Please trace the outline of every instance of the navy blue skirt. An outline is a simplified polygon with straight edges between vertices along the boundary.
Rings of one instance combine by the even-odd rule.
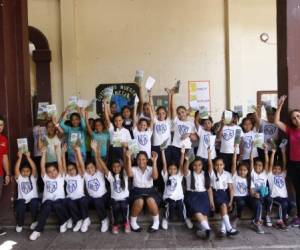
[[[224,204],[228,205],[229,201],[229,199],[228,194],[226,190],[213,190],[213,194],[215,205],[218,207],[222,205],[223,204]]]
[[[160,205],[161,199],[159,195],[155,189],[154,187],[148,188],[139,188],[135,187],[131,190],[130,195],[131,206],[135,200],[139,199],[143,199],[152,198],[156,201],[158,207]]]
[[[192,216],[197,213],[200,213],[204,215],[208,215],[210,211],[209,199],[207,191],[203,192],[197,192],[187,191],[185,197],[185,202],[189,217],[190,216]]]

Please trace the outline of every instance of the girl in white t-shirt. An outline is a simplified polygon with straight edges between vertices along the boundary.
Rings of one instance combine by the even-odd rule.
[[[131,212],[130,223],[132,231],[137,232],[141,232],[142,229],[140,227],[137,223],[137,218],[146,203],[148,210],[152,216],[153,220],[153,224],[148,228],[148,232],[152,233],[159,231],[159,207],[160,199],[158,194],[153,185],[153,180],[158,179],[157,162],[158,154],[152,151],[152,167],[147,165],[148,159],[146,152],[142,151],[138,153],[137,158],[137,166],[132,168],[131,159],[131,155],[130,151],[127,151],[126,156],[127,156],[126,160],[128,177],[133,177],[133,188],[131,191],[131,203],[132,201]]]
[[[280,230],[287,230],[287,217],[289,205],[288,195],[286,183],[286,156],[285,147],[281,148],[283,160],[283,163],[275,162],[274,161],[275,154],[277,149],[273,149],[272,151],[269,168],[268,173],[268,181],[272,202],[278,206],[278,219],[276,223],[276,227]]]
[[[163,165],[163,169],[161,172],[165,185],[163,196],[165,208],[165,212],[162,221],[162,228],[166,230],[168,229],[168,220],[174,218],[174,215],[178,214],[181,221],[185,221],[188,227],[188,228],[192,228],[192,224],[188,218],[187,220],[186,210],[184,202],[184,196],[183,191],[182,182],[184,175],[183,170],[183,165],[185,150],[183,147],[181,157],[181,164],[179,170],[176,165],[172,164],[168,166],[166,161],[165,150],[161,150],[162,159]]]
[[[212,151],[208,150],[208,170],[210,177],[211,182],[211,186],[213,190],[214,202],[222,217],[221,227],[220,232],[220,236],[226,236],[226,235],[230,236],[238,234],[238,231],[234,228],[232,226],[229,219],[228,212],[232,209],[233,197],[233,190],[231,174],[225,170],[225,164],[223,158],[217,157],[214,161],[214,165],[211,158],[211,152]]]
[[[110,136],[110,156],[109,163],[112,163],[112,161],[117,160],[123,160],[123,147],[128,145],[128,142],[131,140],[131,136],[129,130],[123,127],[123,122],[124,122],[123,118],[121,114],[117,113],[113,116],[112,122],[110,121],[109,112],[109,102],[105,99],[103,100],[104,110],[104,115],[106,124],[107,124]]]
[[[111,171],[109,170],[104,161],[100,157],[96,155],[96,158],[99,162],[99,164],[104,174],[110,185],[111,193],[110,201],[113,220],[112,231],[113,234],[118,234],[120,225],[124,226],[125,233],[130,233],[130,226],[128,217],[129,213],[129,197],[128,180],[128,176],[124,167],[121,161],[119,160],[114,161],[111,166]]]
[[[242,124],[241,124],[243,131],[243,136],[241,139],[240,150],[241,160],[246,161],[249,163],[250,163],[250,153],[252,150],[252,155],[254,159],[258,157],[258,152],[256,147],[252,147],[253,143],[254,140],[257,133],[257,132],[254,131],[254,126],[253,122],[249,117],[248,119],[247,117],[242,120]]]
[[[73,232],[78,232],[79,230],[82,232],[87,232],[88,228],[90,224],[90,219],[88,215],[88,200],[84,192],[84,170],[85,166],[80,152],[80,147],[76,146],[73,147],[76,164],[70,162],[66,164],[65,154],[66,148],[65,146],[62,155],[64,169],[65,173],[66,189],[67,196],[66,201],[67,208],[71,216],[69,224],[71,225],[75,225],[73,228]]]
[[[22,163],[23,152],[18,152],[18,157],[17,161],[15,165],[15,176],[18,188],[18,197],[16,203],[16,219],[17,223],[16,228],[16,232],[21,232],[24,224],[25,218],[26,209],[30,208],[32,223],[30,227],[33,231],[37,224],[37,219],[39,204],[37,186],[37,173],[36,166],[31,157],[29,152],[25,153],[27,161]]]
[[[32,240],[36,240],[41,234],[43,230],[50,212],[54,211],[59,220],[60,228],[60,232],[63,233],[67,231],[67,222],[69,218],[68,214],[65,207],[65,194],[64,185],[65,181],[61,155],[61,151],[60,147],[56,146],[55,149],[58,161],[57,163],[52,163],[46,164],[46,150],[45,146],[42,150],[42,155],[40,167],[41,167],[41,175],[44,182],[44,188],[43,199],[40,213],[38,217],[38,223],[36,227],[28,239]]]

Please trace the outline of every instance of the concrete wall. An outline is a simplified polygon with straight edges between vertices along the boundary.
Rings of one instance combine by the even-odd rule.
[[[185,84],[180,95],[176,97],[176,104],[188,105],[188,95],[187,80],[211,80],[212,109],[214,117],[218,117],[226,105],[226,61],[225,48],[228,47],[230,68],[229,75],[231,87],[230,101],[232,106],[243,101],[246,106],[248,99],[256,100],[256,90],[273,90],[277,88],[276,77],[276,45],[266,45],[259,40],[259,35],[263,32],[269,33],[272,41],[276,42],[276,5],[275,0],[205,0],[63,0],[29,0],[29,24],[38,28],[47,36],[53,54],[52,71],[52,89],[54,100],[60,109],[67,100],[68,96],[76,94],[84,98],[92,98],[97,84],[111,82],[132,82],[136,69],[143,69],[146,75],[150,75],[157,79],[153,94],[161,94],[164,87],[173,85],[176,79],[181,79]],[[225,41],[226,26],[228,30],[228,45]],[[225,22],[225,15],[228,15],[228,23]],[[228,3],[228,13],[224,6]]]

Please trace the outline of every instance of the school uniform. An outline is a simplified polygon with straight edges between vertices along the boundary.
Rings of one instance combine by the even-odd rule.
[[[208,216],[210,211],[209,198],[207,190],[205,187],[205,174],[202,170],[200,174],[194,173],[196,172],[189,171],[187,175],[186,177],[185,175],[186,181],[187,191],[185,195],[185,204],[187,208],[188,214],[189,217],[194,215],[195,214],[200,213],[207,216],[207,214]],[[192,184],[192,174],[194,175],[195,185],[194,189],[191,184]]]
[[[241,157],[243,161],[249,161],[251,152],[252,145],[254,140],[257,133],[252,130],[246,133],[244,133],[244,135],[241,139],[242,153]],[[258,157],[258,152],[256,147],[255,146],[252,150],[253,159]]]
[[[173,120],[173,124],[174,134],[172,144],[172,152],[171,150],[172,157],[173,158],[169,160],[173,162],[171,163],[175,163],[179,166],[181,154],[181,148],[184,146],[186,150],[187,150],[191,149],[192,145],[192,143],[190,137],[188,137],[183,140],[181,138],[183,135],[188,134],[195,133],[195,126],[193,122],[189,120],[182,121],[177,118],[179,117],[177,117]]]
[[[21,227],[24,225],[26,210],[30,209],[31,216],[32,218],[32,222],[35,222],[37,219],[39,204],[38,194],[37,187],[37,178],[33,176],[28,177],[24,177],[20,174],[18,178],[16,178],[16,180],[18,188],[18,197],[16,201],[16,219],[17,225]]]
[[[166,220],[173,219],[176,213],[176,211],[179,216],[179,218],[183,221],[187,218],[186,213],[186,209],[184,203],[184,197],[182,185],[183,175],[179,173],[175,175],[169,176],[167,172],[165,174],[162,170],[161,174],[163,178],[165,184],[164,195],[163,193],[163,198],[165,205],[165,218]]]
[[[64,186],[65,178],[60,173],[55,179],[49,178],[46,173],[44,177],[43,176],[44,188],[43,199],[40,213],[38,217],[38,224],[34,231],[42,232],[46,223],[47,218],[48,218],[51,211],[54,211],[59,220],[59,224],[62,225],[69,219],[65,206],[65,195]]]
[[[91,175],[86,172],[84,173],[84,177],[87,193],[88,191],[89,198],[88,196],[89,203],[91,203],[95,208],[100,221],[104,220],[107,216],[106,207],[107,209],[108,203],[107,190],[105,185],[105,181],[104,174],[101,172],[97,170],[94,175]]]
[[[132,188],[130,195],[132,204],[135,200],[139,199],[142,199],[153,198],[156,202],[159,207],[160,202],[160,198],[158,194],[153,185],[152,171],[152,167],[148,166],[147,166],[144,172],[138,167],[134,167],[132,168],[133,176],[133,190]]]
[[[250,204],[249,194],[250,180],[247,179],[240,176],[236,173],[232,176],[233,191],[234,193],[234,199],[233,199],[235,206],[236,214],[238,218],[241,218],[242,214],[242,212],[245,206],[249,206]]]
[[[71,176],[67,174],[65,178],[66,184],[66,189],[67,197],[66,201],[67,207],[72,219],[73,223],[76,224],[79,220],[83,220],[87,218],[88,218],[88,200],[85,195],[84,192],[84,178],[80,175],[78,174],[74,176]]]
[[[114,128],[113,124],[110,124],[109,130],[110,138],[110,163],[115,160],[123,160],[123,152],[122,143],[127,143],[131,140],[131,136],[129,131],[125,128],[124,127],[120,128]]]
[[[130,134],[132,139],[133,139],[133,120],[131,119],[124,119],[123,126],[125,128],[129,131]]]
[[[270,211],[271,204],[271,200],[269,194],[269,190],[267,186],[267,184],[268,176],[266,171],[260,172],[262,173],[257,173],[253,170],[252,169],[251,176],[251,187],[254,191],[259,193],[260,194],[260,198],[251,197],[251,201],[253,208],[254,212],[254,216],[255,222],[260,221],[262,218],[262,214],[263,210]]]
[[[229,198],[228,191],[229,184],[232,184],[232,178],[230,173],[225,170],[223,170],[222,174],[217,173],[216,171],[212,171],[210,175],[211,185],[211,186],[213,190],[214,201],[217,207],[221,206],[222,204],[226,204],[226,206],[229,202]]]
[[[139,131],[136,126],[133,130],[133,135],[137,142],[139,147],[139,151],[143,151],[147,153],[148,158],[151,158],[151,144],[152,130],[150,129],[148,129],[144,131]]]
[[[119,174],[113,175],[110,171],[106,177],[106,178],[110,184],[111,194],[111,204],[113,219],[113,224],[115,225],[124,224],[128,222],[129,210],[129,196],[128,181],[128,177],[124,171],[124,173],[123,179],[124,177],[125,187],[123,188],[122,189],[120,176]]]
[[[279,208],[278,214],[278,218],[282,220],[286,220],[287,212],[288,214],[289,204],[288,195],[287,190],[285,178],[286,178],[286,173],[284,172],[278,175],[274,175],[271,171],[268,175],[268,180],[270,192],[270,195],[272,199],[272,203],[277,205]]]
[[[234,145],[236,133],[237,129],[241,131],[241,138],[243,137],[243,133],[241,127],[236,125],[232,125],[232,126],[225,125],[222,130],[221,135],[221,146],[220,150],[221,156],[224,160],[225,164],[225,169],[226,171],[231,172],[231,168],[233,155],[235,150],[235,145]],[[239,148],[236,148],[237,152],[235,153],[239,154]]]

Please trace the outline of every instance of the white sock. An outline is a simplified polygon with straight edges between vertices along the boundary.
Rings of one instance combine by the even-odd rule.
[[[202,221],[201,224],[201,226],[203,230],[210,230],[210,225],[209,227],[208,221],[204,220],[206,221]]]
[[[152,227],[153,229],[158,230],[159,228],[159,222],[160,224],[159,219],[159,215],[155,215],[157,216],[152,216],[153,220],[153,224]]]
[[[226,234],[226,226],[223,220],[222,219],[221,226],[221,232],[225,232]]]
[[[130,224],[133,229],[136,230],[140,228],[138,224],[137,223],[137,217],[130,217]]]
[[[228,232],[232,230],[232,228],[231,224],[229,218],[229,217],[227,214],[223,216],[223,221],[225,225],[227,233]]]

